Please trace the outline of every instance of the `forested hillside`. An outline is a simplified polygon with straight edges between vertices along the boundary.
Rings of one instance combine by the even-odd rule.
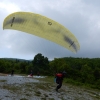
[[[36,55],[33,59],[34,60],[29,60],[15,59],[11,59],[1,58],[0,61],[0,73],[5,73],[10,74],[12,69],[14,70],[14,73],[19,74],[30,74],[30,70],[33,70],[34,74],[37,74],[38,72],[42,75],[49,75],[53,76],[55,73],[60,72],[65,70],[67,72],[66,77],[66,82],[69,82],[70,79],[70,82],[75,82],[79,84],[80,83],[85,84],[89,84],[91,87],[100,89],[100,58],[74,58],[72,57],[58,58],[53,59],[55,60],[49,61],[47,57],[45,57],[41,54],[40,53]]]

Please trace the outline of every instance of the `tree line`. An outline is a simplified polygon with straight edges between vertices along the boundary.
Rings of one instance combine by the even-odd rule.
[[[53,59],[55,60],[49,61],[47,57],[45,57],[40,53],[39,53],[32,59],[34,60],[29,60],[15,59],[11,59],[1,58],[0,61],[0,73],[8,73],[8,75],[11,71],[13,69],[15,73],[20,74],[30,74],[30,70],[33,70],[33,73],[36,74],[37,74],[38,71],[41,75],[49,75],[51,76],[58,72],[65,71],[67,72],[66,77],[66,79],[70,79],[81,83],[86,84],[86,83],[92,85],[96,88],[99,88],[100,90],[100,58],[75,58],[71,57],[57,58]]]

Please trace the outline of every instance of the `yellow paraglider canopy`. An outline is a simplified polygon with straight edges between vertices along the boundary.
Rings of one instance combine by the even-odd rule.
[[[12,29],[21,31],[25,32],[38,36],[42,38],[44,38],[60,45],[76,53],[80,48],[80,46],[76,38],[75,37],[70,31],[60,24],[54,21],[53,20],[41,15],[33,13],[27,12],[16,12],[14,13],[13,13],[8,16],[4,19],[3,28],[4,29]]]

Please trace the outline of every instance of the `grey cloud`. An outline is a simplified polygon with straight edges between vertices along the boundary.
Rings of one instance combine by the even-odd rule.
[[[100,1],[98,0],[94,1],[88,0],[76,0],[77,2],[75,3],[74,1],[72,4],[70,0],[70,5],[65,5],[67,6],[61,7],[62,5],[61,5],[55,9],[56,8],[51,6],[54,4],[52,0],[48,3],[46,0],[42,2],[39,0],[35,2],[36,1],[31,1],[31,3],[27,0],[23,0],[19,2],[20,1],[14,0],[10,0],[14,3],[19,6],[22,10],[23,11],[28,11],[37,13],[45,16],[54,20],[58,22],[67,28],[75,35],[78,40],[80,44],[80,50],[75,54],[72,52],[52,42],[46,40],[23,32],[17,31],[11,31],[13,30],[7,31],[1,29],[3,28],[0,28],[0,34],[3,33],[0,38],[0,46],[4,47],[8,45],[11,45],[11,50],[15,55],[19,54],[19,55],[27,58],[28,60],[27,56],[33,57],[31,56],[34,55],[38,53],[42,53],[43,55],[49,57],[47,58],[51,59],[59,57],[70,57],[68,56],[77,57],[100,57],[100,46],[99,48],[100,41],[99,36],[100,38],[99,32],[100,34],[100,28],[97,28],[97,23],[100,22],[99,18],[100,16],[99,12],[100,6],[99,8]],[[2,27],[2,21],[5,15],[2,11],[2,16],[0,22],[0,27]],[[50,3],[52,3],[52,5],[48,5]],[[57,1],[58,2],[57,0],[55,2],[55,5]],[[6,35],[3,34],[5,33]],[[62,2],[61,4],[63,4]],[[7,35],[8,34],[10,35]]]

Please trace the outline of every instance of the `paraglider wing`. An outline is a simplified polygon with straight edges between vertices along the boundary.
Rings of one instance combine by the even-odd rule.
[[[16,12],[14,13],[13,13],[8,16],[4,19],[3,25],[3,29],[12,29],[21,31],[29,33],[45,39],[49,40],[62,46],[74,52],[77,52],[80,48],[80,46],[76,38],[75,37],[70,31],[60,24],[54,21],[53,20],[41,15],[33,13],[27,12]]]

